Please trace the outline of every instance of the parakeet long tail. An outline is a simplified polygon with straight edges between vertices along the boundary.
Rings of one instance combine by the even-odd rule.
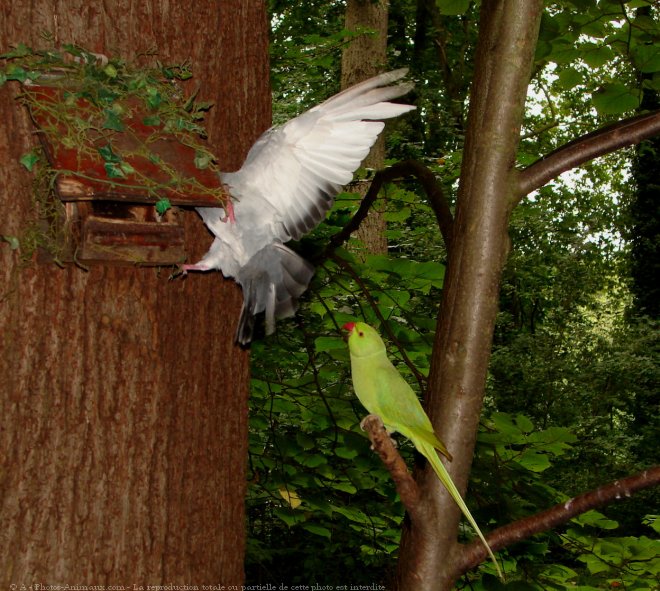
[[[500,579],[504,579],[501,569],[492,551],[485,538],[473,517],[446,469],[442,463],[436,451],[431,445],[424,441],[415,440],[414,442],[419,452],[423,454],[431,464],[436,474],[462,512],[474,529],[486,548],[491,559],[495,566]]]

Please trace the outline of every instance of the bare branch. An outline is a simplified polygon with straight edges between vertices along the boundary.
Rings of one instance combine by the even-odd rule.
[[[650,113],[623,120],[585,135],[574,140],[534,163],[521,172],[518,179],[518,185],[515,205],[532,191],[541,187],[564,172],[600,156],[610,153],[624,147],[638,143],[660,133],[660,110]]]
[[[330,239],[320,259],[328,258],[330,254],[348,240],[351,234],[357,230],[360,224],[377,198],[380,190],[385,183],[408,176],[414,176],[422,185],[431,206],[435,214],[442,235],[448,250],[450,249],[453,221],[451,210],[440,185],[437,181],[433,172],[420,162],[413,160],[406,160],[393,165],[386,169],[377,172],[373,179],[370,187],[363,199],[357,212],[344,228]]]
[[[549,530],[587,511],[630,496],[637,491],[660,484],[660,466],[655,466],[632,476],[615,481],[556,505],[544,511],[519,520],[492,531],[485,537],[493,550],[497,550],[541,532]],[[457,558],[456,568],[457,576],[469,570],[488,558],[487,552],[480,540],[475,540],[465,547]]]
[[[372,448],[379,456],[390,473],[403,504],[414,522],[419,513],[420,493],[418,486],[408,469],[406,464],[398,452],[393,441],[387,432],[380,417],[370,413],[361,423],[362,429],[366,431],[372,443]]]

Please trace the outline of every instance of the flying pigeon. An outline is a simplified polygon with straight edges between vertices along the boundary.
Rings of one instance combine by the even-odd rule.
[[[235,341],[244,346],[251,342],[256,315],[265,311],[266,335],[274,331],[275,319],[292,316],[297,308],[297,300],[307,288],[314,272],[313,266],[283,244],[290,240],[298,240],[317,226],[324,218],[341,188],[348,183],[384,127],[383,119],[393,118],[414,109],[414,106],[388,102],[411,91],[413,83],[392,84],[405,77],[408,69],[400,69],[373,77],[341,92],[281,126],[268,129],[251,148],[242,167],[236,172],[219,174],[233,201],[225,208],[197,208],[198,213],[215,238],[208,252],[195,264],[183,266],[183,272],[218,270],[226,277],[233,277],[242,287],[244,300]]]

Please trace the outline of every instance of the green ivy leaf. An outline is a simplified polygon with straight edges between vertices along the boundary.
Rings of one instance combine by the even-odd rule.
[[[14,64],[10,64],[6,67],[5,74],[7,79],[16,81],[23,82],[28,79],[28,72],[23,68]]]
[[[0,235],[0,239],[3,241],[8,243],[11,250],[16,250],[20,247],[20,243],[17,237],[13,236],[4,235]]]
[[[34,150],[25,154],[20,158],[20,162],[28,171],[32,171],[35,165],[39,160],[39,156]]]
[[[150,115],[152,116],[143,117],[142,122],[145,126],[157,126],[161,124],[161,118],[157,115]]]
[[[108,178],[125,178],[125,174],[122,169],[117,163],[111,162],[105,162],[104,167],[105,171]]]
[[[117,163],[121,161],[121,157],[115,154],[110,144],[107,144],[98,148],[97,149],[100,155],[105,162],[112,163]]]
[[[134,174],[136,172],[132,165],[127,162],[123,161],[119,163],[119,166],[122,172],[126,175]]]
[[[13,50],[3,54],[0,54],[0,59],[12,59],[24,57],[31,55],[34,53],[32,49],[20,41]]]
[[[105,119],[102,126],[105,129],[109,129],[120,132],[124,131],[125,126],[119,114],[115,110],[111,109],[104,110]]]
[[[196,167],[201,170],[208,168],[211,163],[213,159],[210,153],[207,152],[197,151],[194,158],[194,163]]]
[[[160,199],[155,205],[155,208],[158,214],[162,216],[167,210],[171,208],[171,203],[169,199],[165,198],[162,198],[164,199]]]

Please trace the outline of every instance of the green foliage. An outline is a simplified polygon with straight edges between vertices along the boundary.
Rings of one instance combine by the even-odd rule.
[[[530,515],[610,480],[650,465],[657,457],[658,332],[655,323],[629,315],[627,207],[632,198],[629,153],[607,156],[547,185],[515,209],[511,225],[512,250],[504,279],[484,413],[471,474],[468,503],[478,523],[492,528]],[[415,182],[385,190],[388,255],[364,256],[355,240],[327,260],[320,255],[331,236],[346,224],[357,208],[352,196],[340,196],[327,222],[299,245],[302,254],[318,264],[317,276],[295,320],[278,324],[277,334],[252,346],[254,387],[251,404],[248,581],[367,583],[389,580],[397,553],[402,509],[389,478],[357,426],[364,412],[350,390],[348,355],[339,326],[358,317],[378,327],[398,368],[420,394],[429,371],[446,255],[432,211]],[[648,2],[598,2],[594,0],[564,0],[546,4],[517,164],[522,168],[576,137],[637,109],[644,89],[659,88],[657,10]],[[417,111],[389,132],[390,155],[420,158],[432,168],[450,201],[454,202],[459,174],[480,2],[404,0],[390,4],[390,67],[411,66]],[[650,589],[658,586],[657,542],[650,538],[648,507],[659,504],[657,492],[647,491],[602,513],[590,512],[555,530],[523,541],[500,553],[509,582],[502,586],[485,564],[458,584],[471,589]],[[295,4],[272,0],[272,47],[275,121],[280,123],[338,90],[340,49],[351,35],[343,29],[342,2],[317,0]],[[411,466],[416,457],[404,441],[400,449]]]
[[[594,535],[594,530],[608,530],[613,531],[618,528],[618,523],[609,519],[593,510],[572,521],[573,525],[562,536],[562,546],[577,555],[577,560],[587,568],[576,574],[571,579],[583,589],[601,589],[605,587],[622,587],[626,589],[652,590],[657,588],[660,583],[660,540],[651,539],[644,535],[636,537],[629,536],[619,537],[612,536],[598,537]]]

